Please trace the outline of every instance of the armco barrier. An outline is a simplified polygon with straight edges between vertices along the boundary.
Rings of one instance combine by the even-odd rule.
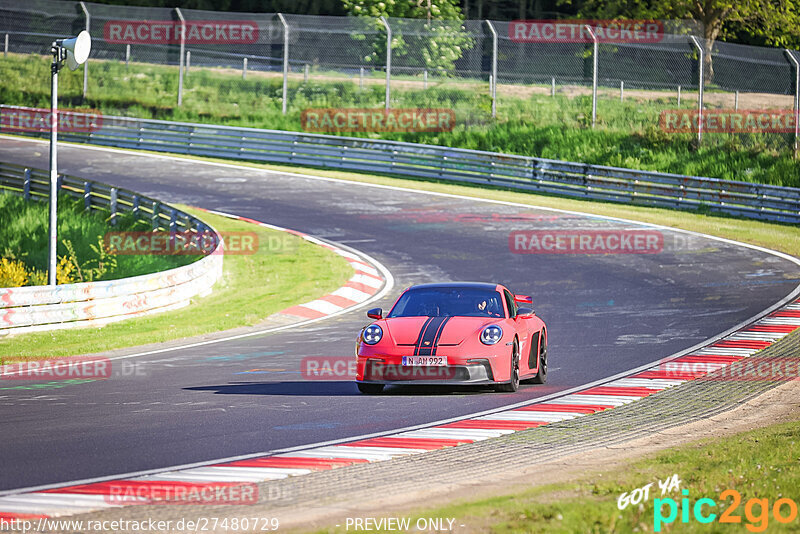
[[[96,131],[59,133],[60,139],[67,141],[174,153],[322,167],[490,185],[584,198],[672,208],[691,209],[705,208],[710,211],[757,219],[793,223],[800,223],[800,189],[594,165],[420,144],[327,135],[105,116]],[[0,106],[0,113],[17,113],[34,110],[14,106]],[[46,136],[47,132],[5,130],[9,133]]]
[[[0,288],[0,335],[104,324],[136,316],[178,308],[188,304],[191,298],[209,293],[213,285],[222,274],[223,254],[212,254],[190,264],[161,272],[116,280],[49,286],[30,286],[15,288]],[[122,189],[65,175],[59,177],[61,191],[75,197],[82,198],[87,209],[109,209],[111,224],[120,212],[132,212],[135,216],[150,221],[152,228],[177,232],[192,230],[200,232],[214,231],[210,227],[195,217],[150,198]],[[0,162],[0,189],[23,195],[27,198],[48,200],[49,174],[43,171]]]

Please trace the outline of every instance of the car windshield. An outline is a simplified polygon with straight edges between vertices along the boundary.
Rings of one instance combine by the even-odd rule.
[[[497,291],[479,288],[446,287],[444,288],[426,288],[412,289],[405,292],[400,298],[387,317],[402,317],[425,316],[431,317],[446,316],[491,317],[505,317],[501,296]]]

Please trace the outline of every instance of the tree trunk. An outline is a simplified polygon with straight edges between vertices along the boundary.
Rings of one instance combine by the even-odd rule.
[[[713,46],[720,33],[722,22],[720,19],[713,19],[708,21],[704,21],[704,41],[703,45],[704,51],[704,85],[711,84],[714,78],[713,61]]]

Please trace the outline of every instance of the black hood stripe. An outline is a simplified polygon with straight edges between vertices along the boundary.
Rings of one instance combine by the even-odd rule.
[[[433,319],[432,317],[429,317],[424,323],[421,328],[416,341],[414,345],[414,356],[418,355],[418,352],[423,340],[424,335],[428,326]]]
[[[452,317],[445,317],[444,321],[442,321],[436,333],[435,338],[433,344],[432,354],[430,355],[435,355],[437,351],[439,342],[444,329],[446,324]]]
[[[432,317],[427,320],[421,329],[415,348],[414,356],[430,356],[435,355],[439,339],[446,323],[449,321],[450,317]]]

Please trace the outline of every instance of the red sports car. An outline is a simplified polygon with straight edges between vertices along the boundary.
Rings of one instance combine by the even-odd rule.
[[[518,303],[530,305],[531,297],[511,293],[505,286],[495,284],[462,282],[417,285],[404,290],[385,318],[380,308],[370,309],[366,316],[375,320],[361,331],[357,343],[357,386],[364,394],[379,394],[386,384],[492,385],[497,391],[510,392],[516,391],[521,380],[529,380],[534,383],[545,383],[547,374],[547,333],[545,324],[530,307],[518,307]]]

